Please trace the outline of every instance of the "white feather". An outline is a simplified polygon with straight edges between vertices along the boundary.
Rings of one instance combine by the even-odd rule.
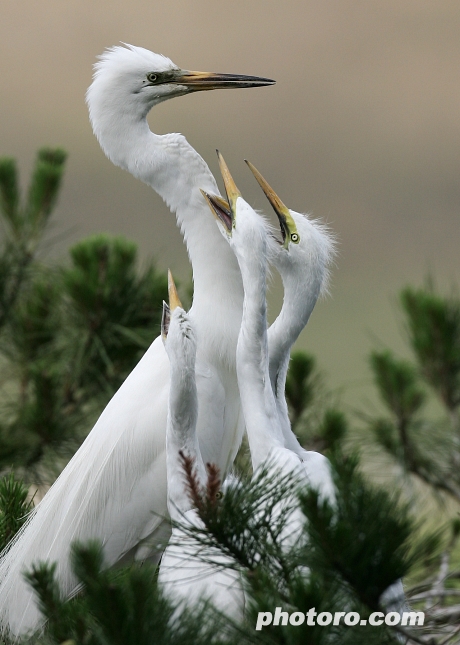
[[[108,49],[95,66],[94,80],[86,96],[94,132],[107,156],[157,191],[175,213],[186,243],[192,265],[195,291],[190,317],[197,333],[197,385],[200,401],[197,429],[204,460],[215,462],[224,474],[232,462],[240,444],[243,428],[235,370],[235,351],[241,316],[243,294],[240,274],[235,258],[213,223],[198,187],[218,192],[215,180],[201,157],[180,134],[154,135],[149,128],[145,117],[153,106],[171,97],[186,93],[186,88],[167,84],[146,88],[146,73],[178,69],[169,59],[138,47],[128,46]],[[168,395],[169,364],[161,342],[158,338],[106,408],[85,442],[0,559],[0,621],[2,628],[18,635],[40,624],[40,617],[21,573],[36,560],[45,559],[57,562],[57,578],[65,595],[74,592],[75,584],[68,557],[70,543],[76,539],[99,538],[104,542],[106,562],[111,565],[139,547],[137,557],[148,556],[153,534],[167,514],[166,503],[165,439]],[[209,305],[210,296],[213,302],[211,316]]]
[[[193,460],[197,482],[204,487],[206,480],[206,472],[196,434],[198,400],[195,375],[196,337],[189,316],[179,306],[171,314],[169,329],[165,344],[170,361],[171,371],[169,405],[166,439],[168,495],[168,507],[170,516],[175,522],[186,526],[203,528],[203,524],[189,497],[180,452]],[[231,566],[229,559],[215,549],[204,548],[183,527],[175,526],[169,543],[161,559],[158,579],[165,592],[178,606],[172,619],[176,621],[185,607],[194,607],[203,600],[208,600],[219,610],[237,620],[242,618],[244,598],[240,576]]]

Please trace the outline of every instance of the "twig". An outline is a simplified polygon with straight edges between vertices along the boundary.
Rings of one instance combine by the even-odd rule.
[[[458,634],[460,633],[460,626],[444,640],[439,643],[439,645],[445,645],[453,638]]]
[[[455,606],[445,607],[439,608],[429,613],[429,619],[433,622],[437,623],[442,622],[448,619],[460,617],[460,605],[453,605]]]
[[[408,593],[408,597],[411,602],[416,602],[428,599],[434,596],[445,597],[460,597],[460,589],[444,589],[442,590],[430,590],[425,593],[421,593],[412,596]]]
[[[444,589],[444,583],[449,571],[450,552],[446,550],[442,554],[441,559],[441,563],[439,569],[438,575],[433,585],[432,590],[432,594],[429,594],[426,601],[425,608],[428,609],[436,604],[435,598],[437,597],[441,600]],[[430,599],[432,600],[430,605]]]
[[[414,642],[420,645],[437,645],[435,638],[429,637],[428,641],[425,637],[415,635],[414,633],[404,628],[399,625],[393,625],[393,629],[404,636],[404,637],[408,639],[408,642]]]

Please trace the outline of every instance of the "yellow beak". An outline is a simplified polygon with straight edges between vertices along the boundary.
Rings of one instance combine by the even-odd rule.
[[[228,74],[183,70],[179,70],[171,80],[165,81],[167,82],[186,86],[190,91],[201,91],[217,89],[257,87],[271,85],[275,84],[274,80],[262,77],[233,74]]]
[[[178,307],[182,307],[182,305],[178,295],[177,290],[171,271],[168,268],[168,284],[169,306],[171,313]]]
[[[283,241],[284,248],[288,248],[289,242],[299,243],[300,239],[295,222],[291,215],[289,210],[261,174],[249,160],[245,160],[248,166],[267,197],[275,212],[279,220]]]
[[[217,149],[218,160],[221,173],[224,183],[224,185],[229,205],[232,212],[232,218],[234,221],[235,215],[236,200],[242,196],[236,185],[231,175],[228,167],[221,153]]]

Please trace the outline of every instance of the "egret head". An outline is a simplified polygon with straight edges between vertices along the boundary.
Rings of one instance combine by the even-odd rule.
[[[181,69],[168,58],[143,48],[126,44],[125,46],[117,46],[107,49],[100,57],[94,67],[95,71],[93,81],[87,92],[87,101],[93,128],[99,116],[101,102],[109,111],[111,106],[113,111],[121,109],[135,111],[138,118],[143,118],[153,106],[167,99],[192,92],[224,88],[254,87],[273,84],[271,79],[249,76],[190,71]]]
[[[237,254],[239,251],[251,249],[254,254],[265,252],[268,226],[264,219],[252,209],[250,205],[245,201],[237,187],[221,154],[217,150],[219,163],[227,197],[227,201],[220,197],[202,192],[210,207],[211,211],[215,217],[221,231]]]
[[[274,209],[279,221],[281,232],[281,239],[280,243],[283,249],[288,249],[291,244],[299,245],[300,238],[295,219],[292,216],[290,211],[284,204],[268,183],[251,162],[245,160]]]
[[[307,286],[312,280],[318,285],[317,290],[324,293],[327,289],[329,274],[329,267],[332,262],[336,252],[336,242],[328,227],[321,223],[286,207],[279,197],[260,173],[250,162],[246,161],[273,208],[278,218],[281,237],[270,236],[268,248],[270,262],[275,265],[282,277],[304,279]]]

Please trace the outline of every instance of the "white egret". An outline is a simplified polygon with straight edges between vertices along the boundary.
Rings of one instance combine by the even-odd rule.
[[[171,274],[169,274],[169,308],[164,304],[162,331],[166,351],[170,361],[170,381],[168,418],[166,436],[166,448],[168,503],[169,514],[174,523],[170,541],[162,556],[159,570],[158,579],[165,593],[175,602],[179,613],[186,606],[190,607],[205,599],[212,603],[216,608],[235,619],[242,618],[244,599],[239,573],[231,568],[230,560],[214,549],[206,549],[190,536],[184,526],[203,528],[203,524],[191,499],[184,471],[184,457],[193,460],[194,477],[199,487],[205,487],[207,475],[196,433],[196,426],[198,414],[198,401],[195,372],[197,341],[193,323],[181,306]],[[215,563],[203,562],[204,558]]]
[[[151,108],[166,99],[196,91],[224,88],[251,87],[272,84],[272,80],[254,77],[183,71],[163,56],[130,45],[107,50],[96,65],[94,79],[87,93],[87,101],[93,130],[106,154],[113,162],[152,186],[175,213],[186,243],[193,270],[194,298],[190,313],[197,335],[196,379],[200,405],[197,422],[197,431],[204,460],[216,463],[224,474],[232,462],[240,444],[243,427],[235,369],[235,350],[241,318],[243,294],[240,272],[234,256],[211,220],[199,187],[218,193],[215,181],[205,162],[181,134],[156,135],[149,130],[146,117]],[[104,410],[91,433],[0,558],[0,623],[15,636],[37,627],[42,621],[31,590],[21,574],[39,559],[57,562],[56,576],[65,595],[75,592],[76,580],[70,569],[69,550],[73,540],[101,539],[107,565],[112,565],[128,554],[143,558],[150,553],[149,539],[167,514],[165,444],[169,378],[169,362],[161,340],[157,338]],[[212,317],[208,314],[210,293],[212,297]]]
[[[246,161],[277,215],[280,225],[282,237],[281,243],[270,237],[270,260],[281,275],[284,289],[283,305],[280,314],[268,330],[269,363],[270,377],[286,444],[301,457],[310,485],[320,493],[320,498],[335,502],[335,487],[331,476],[329,460],[320,453],[304,450],[300,445],[291,428],[284,391],[291,347],[307,323],[319,296],[327,290],[329,275],[329,267],[335,255],[335,240],[326,226],[286,207],[279,197],[251,162]],[[402,580],[398,580],[383,593],[380,602],[387,610],[408,611]]]
[[[262,217],[256,213],[240,194],[221,155],[219,161],[227,194],[228,202],[216,196],[204,193],[218,222],[219,228],[235,254],[240,267],[244,289],[243,315],[236,351],[237,376],[251,457],[254,471],[262,467],[267,468],[269,475],[277,473],[293,475],[301,482],[306,480],[300,457],[286,446],[269,375],[269,364],[267,332],[266,285],[268,227]],[[294,506],[286,526],[286,532],[283,538],[285,544],[292,544],[302,532],[304,518],[298,507]]]
[[[269,374],[285,441],[285,445],[300,456],[311,485],[320,492],[321,497],[334,501],[335,497],[334,487],[327,458],[318,452],[305,450],[300,444],[294,434],[291,427],[285,395],[285,386],[291,350],[299,335],[306,325],[320,295],[326,292],[329,278],[329,269],[335,254],[335,240],[328,228],[323,224],[287,208],[258,170],[250,162],[246,161],[248,165],[270,202],[279,220],[282,238],[279,242],[273,235],[269,237],[269,259],[279,272],[283,282],[284,294],[282,310],[268,330]]]
[[[237,348],[237,372],[252,461],[254,469],[267,462],[283,473],[291,473],[297,476],[299,482],[305,481],[319,492],[321,498],[335,504],[335,490],[327,458],[316,452],[303,450],[290,427],[284,395],[284,388],[290,348],[308,319],[319,295],[325,287],[328,265],[333,257],[334,243],[326,228],[293,211],[289,211],[255,168],[249,165],[273,206],[280,222],[283,240],[282,247],[287,253],[272,245],[271,258],[281,275],[285,291],[282,311],[267,333],[266,323],[265,285],[267,241],[273,240],[263,221],[244,200],[235,185],[221,156],[220,163],[229,203],[216,196],[206,195],[213,212],[220,222],[220,229],[234,251],[241,269],[244,288],[243,318]],[[408,611],[402,581],[398,580],[381,595],[382,607],[401,611]],[[285,543],[291,546],[302,533],[303,519],[298,509],[294,508],[286,526]],[[271,370],[274,387],[268,386]],[[286,241],[288,237],[296,246],[291,247]]]

